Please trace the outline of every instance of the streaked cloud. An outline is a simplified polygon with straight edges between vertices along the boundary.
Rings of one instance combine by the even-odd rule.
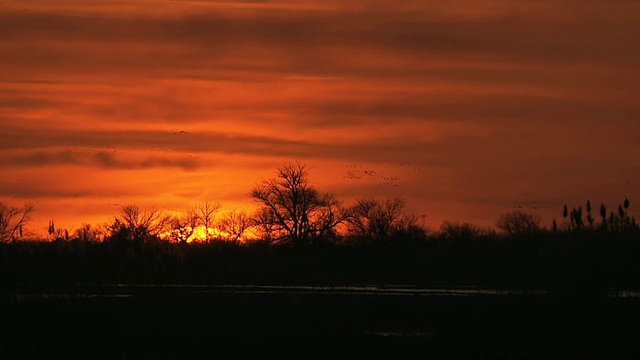
[[[127,158],[115,151],[100,151],[88,150],[68,149],[66,150],[45,150],[14,152],[5,152],[5,156],[0,161],[0,165],[16,167],[40,167],[45,166],[68,165],[95,167],[99,167],[107,169],[138,169],[159,167],[174,168],[185,170],[196,170],[200,165],[196,158],[183,156],[179,157],[158,156],[154,155],[150,156],[146,155]]]
[[[558,1],[501,0],[397,1],[205,1],[113,1],[39,0],[4,4],[0,17],[0,167],[0,200],[19,201],[29,197],[48,210],[59,204],[78,203],[64,217],[72,228],[89,206],[98,209],[91,217],[114,210],[107,203],[132,201],[176,208],[182,202],[218,198],[236,206],[252,203],[245,195],[251,184],[271,175],[286,160],[309,162],[319,186],[349,199],[359,196],[405,196],[411,208],[426,215],[430,225],[446,218],[491,223],[504,209],[525,204],[551,221],[564,202],[601,201],[612,204],[625,196],[639,198],[640,114],[640,49],[635,45],[640,35],[640,5],[635,1],[566,0]]]

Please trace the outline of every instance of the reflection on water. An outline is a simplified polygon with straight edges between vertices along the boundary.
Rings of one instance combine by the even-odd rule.
[[[24,284],[8,297],[19,301],[29,299],[56,299],[79,298],[129,298],[144,294],[183,293],[192,294],[291,294],[369,296],[420,296],[429,297],[442,296],[457,297],[490,296],[519,296],[524,295],[541,296],[552,295],[556,293],[548,290],[532,290],[492,289],[477,287],[422,288],[404,285],[329,286],[301,286],[261,285],[205,285],[183,284],[78,284],[71,286],[63,287]],[[606,296],[613,298],[640,298],[640,291],[630,290],[610,290]]]

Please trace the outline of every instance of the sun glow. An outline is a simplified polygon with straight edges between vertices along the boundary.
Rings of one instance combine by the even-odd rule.
[[[195,228],[189,227],[178,228],[169,230],[161,234],[160,238],[167,241],[191,243],[206,242],[215,240],[232,241],[236,241],[242,243],[250,240],[251,236],[247,234],[242,235],[237,237],[230,233],[214,227],[205,228],[204,226],[199,226]]]

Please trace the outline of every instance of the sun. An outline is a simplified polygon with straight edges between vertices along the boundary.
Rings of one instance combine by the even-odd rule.
[[[243,242],[247,241],[247,236],[242,236],[237,239],[231,234],[227,232],[214,227],[205,228],[204,226],[199,226],[194,228],[188,227],[177,229],[172,229],[165,232],[160,235],[160,238],[164,240],[177,242],[196,243],[203,243],[214,240],[233,241]]]

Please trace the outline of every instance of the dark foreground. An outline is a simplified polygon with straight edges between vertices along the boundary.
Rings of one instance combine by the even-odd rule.
[[[442,358],[503,359],[559,359],[570,358],[635,359],[640,352],[640,299],[541,295],[467,295],[453,292],[431,293],[377,289],[277,287],[163,287],[111,286],[84,288],[28,288],[4,294],[0,306],[0,358],[7,359],[66,357],[123,359],[136,358],[207,358],[249,355],[268,356],[293,355],[297,357],[322,356],[398,356],[433,355]]]

